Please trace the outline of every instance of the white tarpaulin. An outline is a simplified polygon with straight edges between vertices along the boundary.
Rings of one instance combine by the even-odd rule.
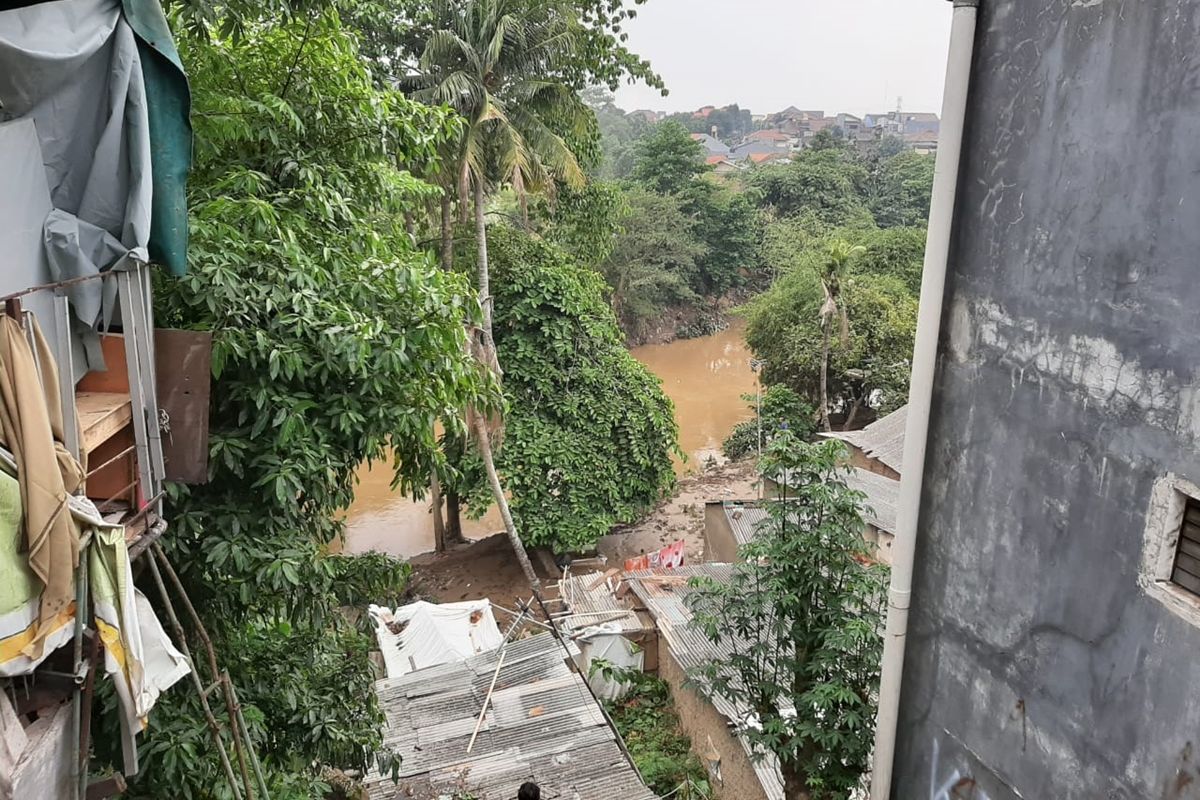
[[[495,620],[489,601],[483,600],[436,604],[419,601],[392,610],[374,605],[368,608],[376,624],[376,633],[388,677],[395,678],[419,669],[459,661],[499,647],[503,638]]]
[[[644,651],[622,635],[621,627],[612,622],[583,629],[575,636],[580,648],[584,671],[588,676],[588,681],[597,696],[607,700],[617,700],[629,690],[630,682],[619,680],[619,672],[644,671]],[[599,666],[593,667],[596,662],[601,662]]]

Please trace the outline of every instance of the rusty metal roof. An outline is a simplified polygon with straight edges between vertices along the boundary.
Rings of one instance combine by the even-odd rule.
[[[655,619],[671,654],[682,668],[689,672],[711,662],[725,659],[734,652],[735,643],[730,636],[717,643],[691,625],[692,614],[686,603],[689,582],[692,578],[707,577],[719,583],[729,583],[736,567],[731,564],[709,563],[669,569],[652,569],[625,573],[631,589]],[[785,800],[782,779],[776,758],[769,753],[758,751],[739,730],[752,722],[753,716],[746,704],[734,702],[714,694],[709,700],[717,711],[726,718],[749,758],[768,800]]]
[[[734,537],[739,546],[747,544],[756,538],[757,526],[768,517],[766,510],[755,504],[725,501],[722,506]]]
[[[572,615],[562,618],[561,623],[566,630],[578,630],[599,624],[616,624],[623,635],[634,635],[655,629],[653,623],[642,619],[640,615],[615,598],[609,582],[599,573],[568,577],[559,583],[560,596],[567,605]],[[619,576],[611,580],[619,581]]]
[[[499,658],[497,650],[454,663],[432,667],[377,682],[375,690],[387,720],[383,743],[401,758],[398,783],[373,769],[365,781],[370,800],[431,800],[465,790],[480,800],[512,800],[522,782],[532,780],[540,785],[544,797],[577,798],[581,800],[656,800],[623,754],[598,705],[593,701],[580,676],[566,665],[561,647],[549,633],[510,643],[472,753],[465,752]]]
[[[904,438],[907,415],[907,406],[905,405],[858,431],[821,433],[822,437],[841,440],[859,449],[867,456],[875,459],[898,473],[902,473]]]

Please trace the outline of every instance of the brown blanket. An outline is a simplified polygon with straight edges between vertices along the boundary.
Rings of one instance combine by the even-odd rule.
[[[0,317],[0,436],[17,462],[30,567],[44,585],[39,614],[39,634],[25,650],[27,656],[39,658],[44,635],[51,630],[51,621],[70,606],[75,597],[74,576],[79,556],[79,533],[67,504],[67,495],[80,489],[85,476],[82,466],[64,447],[64,426],[56,362],[33,316],[26,316],[37,348],[36,358],[19,323],[7,315]]]

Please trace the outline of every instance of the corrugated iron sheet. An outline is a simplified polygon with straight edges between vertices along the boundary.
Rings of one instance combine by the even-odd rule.
[[[671,654],[683,669],[690,672],[714,661],[722,660],[734,652],[736,644],[731,638],[723,638],[721,642],[715,642],[691,625],[692,615],[686,604],[689,580],[698,577],[708,577],[719,583],[728,583],[736,566],[729,564],[710,563],[667,570],[662,569],[644,570],[625,574],[632,590],[654,618]],[[728,720],[740,743],[750,758],[759,781],[769,800],[784,800],[783,784],[776,757],[755,749],[746,737],[737,733],[751,716],[749,706],[714,695],[709,699],[715,709]],[[667,576],[667,582],[654,579]]]
[[[464,789],[480,800],[511,800],[522,782],[533,779],[541,786],[543,797],[577,798],[581,800],[654,800],[656,796],[645,787],[621,751],[600,710],[587,691],[580,676],[567,667],[562,650],[550,635],[538,635],[509,645],[483,725],[471,754],[465,752],[499,658],[498,651],[481,654],[462,662],[433,667],[376,683],[376,692],[387,719],[384,743],[401,757],[398,782],[373,770],[365,780],[370,800],[432,800]]]
[[[862,492],[867,496],[863,511],[865,521],[879,529],[895,535],[898,502],[899,498],[899,482],[863,469],[855,468],[846,478],[847,486]]]
[[[907,405],[902,407],[858,431],[822,433],[822,437],[839,439],[860,449],[866,455],[879,461],[897,472],[902,473],[904,437],[907,415]]]
[[[567,604],[572,616],[563,618],[562,623],[566,630],[578,630],[599,624],[616,624],[622,634],[641,634],[645,629],[643,623],[636,614],[616,599],[606,582],[592,588],[601,576],[596,574],[568,577],[559,584],[560,596]]]

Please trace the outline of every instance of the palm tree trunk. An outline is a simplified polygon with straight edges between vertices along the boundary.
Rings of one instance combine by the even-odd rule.
[[[829,416],[828,379],[829,351],[830,347],[830,319],[828,314],[823,322],[822,346],[820,379],[820,410],[823,429],[827,432],[832,431]]]
[[[442,270],[447,272],[451,270],[453,263],[452,201],[450,190],[448,188],[442,195],[441,201],[440,224],[441,222],[440,265]]]
[[[472,412],[476,443],[483,461],[495,504],[499,509],[509,539],[519,563],[535,595],[540,598],[542,589],[540,581],[533,568],[530,560],[517,531],[494,463],[488,427],[482,415]]]
[[[475,181],[474,190],[475,224],[478,254],[477,262],[477,277],[479,300],[483,313],[484,343],[490,353],[494,352],[494,342],[492,332],[492,300],[491,296],[485,218],[485,206],[486,200],[482,178]]]

